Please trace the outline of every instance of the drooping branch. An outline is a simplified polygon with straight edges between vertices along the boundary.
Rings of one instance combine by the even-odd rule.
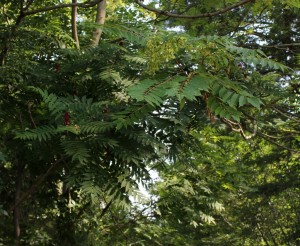
[[[141,7],[147,10],[155,13],[159,15],[162,15],[170,17],[178,18],[193,19],[210,17],[222,14],[238,7],[254,1],[255,0],[243,0],[237,3],[224,8],[218,10],[213,12],[197,14],[198,15],[189,15],[172,13],[172,12],[165,10],[163,10],[148,6],[148,5],[142,3],[141,0],[135,0],[136,3]]]
[[[73,3],[73,2],[69,4],[60,4],[51,6],[47,6],[39,9],[28,11],[24,11],[24,15],[28,16],[29,15],[38,14],[36,13],[46,12],[58,9],[71,7],[75,6],[83,8],[89,8],[94,6],[99,3],[103,1],[104,0],[95,0],[91,2],[79,3]]]
[[[234,122],[225,118],[223,118],[222,121],[230,127],[232,131],[239,132],[244,139],[247,140],[251,139],[256,136],[257,132],[257,124],[255,120],[254,119],[252,120],[253,126],[253,130],[251,134],[250,135],[246,135],[243,128],[240,123],[236,122]]]
[[[95,23],[99,25],[103,25],[105,23],[106,11],[106,0],[102,0],[97,6],[97,11]],[[94,46],[94,47],[98,45],[101,37],[102,31],[101,27],[97,27],[94,31],[92,41],[92,46]]]
[[[284,112],[284,111],[279,109],[278,107],[274,106],[270,107],[280,114],[290,120],[292,120],[296,122],[300,122],[299,117],[299,116],[289,112],[288,111]]]
[[[270,143],[275,145],[280,148],[296,153],[300,153],[300,151],[296,149],[293,149],[285,146],[274,141],[268,136],[265,134],[261,132],[257,132],[257,134]]]
[[[71,20],[72,32],[72,37],[76,46],[77,49],[81,48],[80,47],[78,35],[77,28],[77,10],[78,6],[76,5],[72,6]],[[73,5],[74,4],[77,4],[77,0],[72,0]]]

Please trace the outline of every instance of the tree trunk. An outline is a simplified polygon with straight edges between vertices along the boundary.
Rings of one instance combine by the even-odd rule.
[[[95,23],[99,25],[103,25],[105,23],[106,11],[106,0],[102,0],[101,2],[97,4],[97,11]],[[101,27],[97,27],[94,31],[92,39],[92,46],[94,46],[94,47],[98,45],[101,37],[102,32],[102,28]]]
[[[72,37],[76,46],[77,49],[81,48],[80,47],[78,36],[77,27],[77,8],[78,8],[77,6],[73,6],[72,9],[71,17],[72,31]],[[77,4],[77,0],[72,0],[72,3]]]

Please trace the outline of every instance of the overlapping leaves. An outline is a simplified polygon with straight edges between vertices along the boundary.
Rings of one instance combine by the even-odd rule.
[[[254,95],[247,83],[249,83],[249,78],[253,72],[262,69],[269,71],[277,70],[284,71],[289,68],[279,63],[268,59],[263,52],[234,46],[229,40],[215,36],[207,37],[194,38],[190,40],[184,35],[184,45],[181,43],[181,50],[177,47],[173,51],[170,45],[167,45],[168,52],[172,54],[174,65],[173,70],[178,74],[164,79],[160,76],[156,79],[152,79],[146,78],[128,88],[128,94],[135,100],[139,102],[144,102],[158,108],[168,98],[175,98],[179,101],[182,109],[185,100],[196,100],[200,97],[205,97],[208,107],[212,113],[222,118],[234,119],[239,122],[241,115],[239,108],[248,105],[260,110],[262,102],[258,97]],[[184,75],[178,73],[178,67],[183,64],[189,67]],[[152,51],[159,56],[161,51],[163,55],[167,46],[161,46]],[[164,66],[163,59],[156,61],[155,67],[159,75],[159,66]],[[171,39],[161,40],[160,43],[170,43]],[[183,59],[182,55],[190,57],[183,62],[178,60]],[[191,47],[192,40],[194,45]]]

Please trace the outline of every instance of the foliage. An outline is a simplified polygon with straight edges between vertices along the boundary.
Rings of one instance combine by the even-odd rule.
[[[299,5],[296,1],[209,1],[158,1],[158,4],[117,0],[107,2],[107,18],[104,25],[94,24],[97,1],[72,3],[65,1],[2,1],[0,8],[0,190],[0,245],[251,245],[296,245],[299,240],[299,150],[299,77],[297,69]],[[99,27],[102,31],[100,44],[94,46],[90,43]],[[77,27],[80,49],[74,38],[74,27]],[[76,6],[78,13],[77,24],[71,16]],[[146,191],[146,195],[139,192],[142,185]]]

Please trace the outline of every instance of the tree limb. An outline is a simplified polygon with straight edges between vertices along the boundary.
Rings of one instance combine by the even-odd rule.
[[[280,148],[296,153],[300,153],[300,151],[299,150],[290,148],[282,145],[272,140],[268,137],[267,136],[267,135],[261,132],[257,132],[257,134],[267,141],[275,145]]]
[[[76,46],[77,50],[78,49],[80,48],[78,35],[77,28],[77,10],[78,6],[76,5],[72,6],[71,20],[72,32],[72,37]],[[77,0],[72,0],[73,5],[74,4],[77,4]]]
[[[229,11],[233,9],[251,2],[254,2],[254,0],[243,0],[237,3],[224,8],[218,10],[214,12],[198,14],[199,15],[188,15],[171,13],[170,11],[162,10],[148,6],[148,5],[142,3],[141,0],[135,0],[136,3],[141,7],[147,10],[155,13],[159,15],[163,15],[171,17],[178,18],[193,19],[210,17],[218,15]]]
[[[100,218],[101,220],[110,207],[113,201],[113,199],[111,199],[106,205],[103,209],[100,215]]]
[[[288,114],[288,112],[284,112],[279,109],[275,106],[270,107],[280,114],[287,118],[296,122],[300,122],[300,120],[296,119],[299,118],[298,116],[293,114],[291,115]]]
[[[288,47],[286,48],[293,46],[300,46],[300,43],[290,43],[288,44],[284,44],[270,45],[262,45],[259,47],[273,48]]]
[[[97,7],[97,11],[95,23],[99,25],[103,25],[105,23],[106,11],[106,0],[104,0],[99,3],[98,3]],[[94,31],[92,41],[92,46],[94,46],[94,47],[98,45],[101,37],[102,31],[103,30],[99,27],[96,27]]]
[[[58,9],[64,8],[71,7],[75,6],[83,8],[88,8],[94,6],[99,3],[105,0],[94,0],[93,2],[87,3],[89,2],[83,3],[78,3],[62,4],[50,6],[47,6],[39,9],[28,11],[24,11],[24,15],[28,16],[29,15],[38,14],[36,13],[46,12]]]
[[[243,128],[242,127],[240,123],[234,122],[229,120],[225,118],[222,118],[222,121],[228,125],[229,125],[232,131],[239,132],[244,139],[247,140],[251,139],[256,136],[257,132],[257,124],[255,120],[252,120],[253,124],[253,131],[250,135],[246,135]]]
[[[280,44],[268,45],[252,44],[248,43],[250,44],[246,44],[242,46],[244,47],[248,47],[261,48],[274,48],[279,49],[286,50],[290,48],[300,46],[300,43],[296,43]],[[260,35],[261,37],[263,36],[261,35]],[[256,36],[258,36],[257,34]]]

